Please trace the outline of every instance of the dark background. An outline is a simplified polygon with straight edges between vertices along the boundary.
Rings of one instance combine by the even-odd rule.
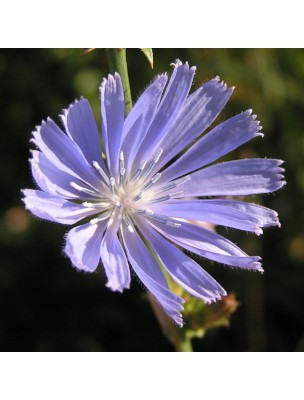
[[[62,252],[63,238],[68,227],[36,219],[23,210],[20,188],[34,188],[28,163],[31,131],[48,115],[58,122],[58,113],[76,98],[82,96],[89,98],[98,122],[100,119],[98,87],[102,79],[109,71],[105,51],[98,50],[80,57],[81,50],[52,49],[34,50],[0,49],[0,147],[1,152],[0,179],[1,185],[0,210],[0,351],[172,351],[173,347],[163,336],[147,301],[142,286],[134,278],[130,289],[123,294],[113,293],[106,288],[102,269],[93,275],[76,272]],[[216,123],[252,107],[263,127],[264,139],[257,139],[232,153],[233,158],[252,156],[282,158],[285,162],[287,185],[281,192],[253,198],[258,202],[279,212],[282,227],[268,230],[260,237],[225,229],[223,233],[250,254],[262,256],[265,273],[261,275],[213,264],[206,267],[228,291],[236,293],[240,306],[231,319],[230,327],[210,330],[203,341],[196,340],[193,347],[198,351],[304,351],[304,345],[304,270],[304,222],[303,203],[304,181],[304,84],[304,50],[293,49],[154,49],[155,66],[153,72],[140,50],[132,49],[127,52],[132,93],[135,100],[155,74],[170,70],[169,64],[177,58],[197,66],[194,88],[217,75],[237,89]]]

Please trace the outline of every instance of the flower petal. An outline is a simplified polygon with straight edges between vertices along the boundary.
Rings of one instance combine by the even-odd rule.
[[[194,253],[214,261],[232,266],[249,269],[257,270],[262,272],[263,270],[260,263],[259,264],[260,257],[254,256],[249,256],[238,247],[230,241],[219,235],[202,227],[193,224],[179,221],[182,225],[178,228],[152,221],[151,224],[155,229],[178,245]]]
[[[79,269],[88,272],[94,272],[98,265],[100,258],[100,245],[103,233],[106,228],[107,222],[103,221],[97,224],[93,224],[88,223],[83,225],[78,226],[69,231],[66,237],[65,253],[71,260],[73,265]]]
[[[164,74],[157,77],[148,87],[139,98],[136,102],[125,120],[123,130],[123,139],[122,150],[124,153],[126,161],[126,167],[129,172],[131,170],[134,158],[139,147],[146,135],[149,127],[156,113],[163,90],[167,80],[167,76]]]
[[[198,169],[212,162],[225,155],[257,136],[264,136],[259,131],[261,129],[255,115],[251,115],[252,111],[248,110],[231,118],[217,126],[200,139],[185,153],[175,162],[169,166],[166,170],[162,172],[162,181],[173,179]]]
[[[182,305],[184,301],[169,290],[166,282],[157,263],[135,230],[132,234],[124,225],[122,229],[124,244],[128,257],[135,272],[142,282],[158,301],[168,316],[172,318],[179,326],[183,326],[182,317],[180,312],[183,308]]]
[[[188,63],[183,64],[178,60],[174,65],[173,63],[174,69],[163,98],[161,102],[156,115],[152,122],[148,132],[137,154],[135,164],[138,165],[144,160],[150,160],[155,154],[151,152],[157,150],[163,146],[160,144],[165,133],[170,127],[178,114],[186,99],[192,84],[193,79],[196,67],[189,68]]]
[[[43,121],[41,127],[37,127],[37,130],[33,134],[34,139],[32,140],[39,148],[53,165],[60,170],[80,179],[92,186],[92,185],[98,189],[101,189],[101,181],[93,169],[93,167],[89,165],[80,148],[49,118],[48,117],[47,122]]]
[[[66,131],[71,140],[79,146],[90,165],[92,165],[93,161],[97,161],[100,166],[104,167],[101,151],[99,134],[95,119],[90,105],[87,99],[82,98],[79,100],[74,102],[61,116]]]
[[[125,253],[117,236],[117,231],[119,227],[120,221],[117,220],[113,223],[109,222],[107,229],[101,244],[100,250],[102,262],[108,279],[107,285],[110,289],[114,291],[118,291],[122,292],[124,288],[129,288],[130,284],[130,272],[127,259]]]
[[[68,199],[74,199],[79,198],[80,193],[69,184],[73,181],[80,185],[81,185],[81,181],[65,172],[61,171],[52,164],[42,152],[35,150],[32,153],[32,157],[30,160],[31,168],[33,176],[38,186],[44,191],[53,195],[61,197]],[[87,196],[82,194],[82,198],[91,200],[92,196]]]
[[[271,209],[251,203],[237,201],[221,200],[182,200],[151,204],[150,209],[158,214],[171,217],[202,221],[252,232],[259,234],[263,233],[261,228],[265,228],[276,225],[280,226],[277,213]]]
[[[282,179],[284,170],[280,167],[282,160],[266,159],[244,159],[216,164],[190,174],[190,179],[180,187],[184,196],[207,196],[240,195],[247,195],[272,192],[281,188],[285,183]]]
[[[225,84],[219,82],[219,78],[215,78],[203,85],[188,97],[174,122],[163,136],[157,147],[161,147],[164,149],[163,154],[158,163],[159,169],[163,166],[175,156],[189,145],[202,133],[206,130],[215,119],[226,104],[233,92],[233,88],[227,88]]]
[[[114,76],[108,74],[108,79],[104,79],[100,87],[102,122],[102,133],[107,160],[109,170],[112,176],[116,177],[118,174],[118,166],[119,154],[122,138],[124,118],[124,96],[122,84],[119,74],[115,73]]]
[[[77,204],[59,197],[51,195],[42,191],[27,189],[23,190],[25,207],[35,215],[41,218],[63,224],[71,225],[90,215],[96,214],[96,210],[91,208],[84,207],[80,204]]]
[[[226,294],[225,290],[197,263],[187,256],[174,245],[165,239],[152,228],[142,227],[142,231],[150,244],[165,267],[174,280],[182,287],[191,294],[200,298],[207,303],[217,300]]]

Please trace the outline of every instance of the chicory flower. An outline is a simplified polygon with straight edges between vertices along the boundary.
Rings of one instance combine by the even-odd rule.
[[[31,165],[33,176],[39,188],[23,190],[25,207],[38,217],[63,224],[72,225],[85,219],[83,223],[74,227],[66,234],[65,252],[76,269],[93,273],[101,261],[107,277],[107,286],[114,291],[122,291],[130,286],[130,264],[137,276],[158,301],[164,310],[178,325],[182,326],[183,299],[170,291],[160,263],[176,283],[208,304],[226,295],[225,289],[182,249],[220,263],[244,269],[262,271],[260,257],[248,255],[226,238],[199,225],[197,220],[260,234],[263,228],[279,225],[277,212],[258,205],[241,201],[228,200],[227,196],[241,196],[272,192],[283,187],[281,160],[262,158],[245,159],[211,164],[216,160],[257,136],[262,136],[260,124],[250,110],[240,113],[201,135],[214,121],[229,99],[233,91],[216,77],[189,94],[196,68],[176,60],[169,83],[167,74],[157,76],[141,95],[125,120],[123,87],[118,73],[103,80],[100,89],[101,104],[103,156],[98,129],[89,102],[83,98],[73,103],[61,116],[64,129],[59,128],[49,117],[34,131],[32,140],[38,149],[32,152]]]

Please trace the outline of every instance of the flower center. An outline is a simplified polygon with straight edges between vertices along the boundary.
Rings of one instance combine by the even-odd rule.
[[[153,159],[149,162],[143,161],[133,176],[128,175],[125,166],[123,152],[120,152],[119,161],[119,176],[115,178],[107,175],[97,161],[93,161],[93,165],[101,177],[100,186],[98,189],[92,185],[89,187],[80,186],[74,182],[70,182],[72,187],[88,197],[88,201],[85,201],[81,204],[85,207],[96,210],[97,217],[93,218],[90,223],[95,224],[106,219],[113,222],[114,219],[122,219],[130,231],[134,231],[133,224],[133,217],[141,215],[154,220],[177,227],[179,224],[163,216],[154,214],[149,208],[149,204],[166,201],[175,198],[183,197],[183,192],[179,191],[169,192],[189,180],[189,176],[181,178],[167,184],[160,185],[155,188],[155,185],[161,176],[161,173],[154,174],[154,168],[162,154],[163,150],[159,149]]]

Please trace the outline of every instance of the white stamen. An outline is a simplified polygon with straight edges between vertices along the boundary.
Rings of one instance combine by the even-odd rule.
[[[108,177],[97,161],[93,161],[93,165],[95,169],[99,172],[104,181],[108,184],[109,184],[109,179]]]
[[[139,210],[135,210],[135,213],[139,215],[142,215],[146,213],[146,209],[141,209]]]
[[[146,166],[147,162],[145,161],[143,161],[141,165],[136,172],[132,178],[132,180],[135,180],[139,178]]]
[[[154,177],[150,178],[152,179],[144,185],[141,190],[144,191],[151,187],[151,186],[157,182],[157,180],[161,177],[161,173],[157,173]]]
[[[177,192],[166,195],[156,198],[154,198],[149,201],[150,203],[154,203],[166,201],[171,199],[178,198],[183,196],[183,191],[178,191],[180,192]]]
[[[156,198],[150,200],[149,202],[152,203],[162,202],[165,201],[170,200],[170,195],[166,195]]]
[[[92,208],[96,209],[101,208],[106,208],[109,204],[110,203],[102,202],[93,203],[89,202],[86,201],[82,203],[83,206],[87,208]]]
[[[179,191],[174,193],[169,194],[170,198],[170,199],[182,197],[184,193],[183,191]]]
[[[113,195],[115,194],[115,178],[111,177],[110,180],[110,188]]]
[[[175,188],[176,188],[176,183],[174,182],[170,182],[170,183],[166,185],[162,188],[160,188],[160,189],[156,191],[156,193],[160,193],[165,192],[169,190],[171,190]]]
[[[151,216],[155,213],[151,210],[147,209],[146,210],[145,208],[144,212],[146,215]]]
[[[135,230],[134,229],[130,220],[126,217],[124,219],[125,225],[126,223],[127,229],[128,229],[130,233],[134,233]]]
[[[153,211],[146,209],[145,211],[145,215],[153,220],[157,221],[157,222],[173,227],[179,228],[181,225],[180,223],[177,223],[163,216],[156,214],[153,213]]]
[[[122,186],[124,181],[124,178],[126,170],[127,169],[124,168],[120,169],[120,186]]]
[[[122,150],[120,153],[119,160],[120,164],[118,165],[120,165],[120,169],[124,167],[124,154]]]
[[[157,221],[158,222],[163,223],[161,224],[166,224],[167,220],[166,218],[158,215],[152,214],[154,215],[149,215],[149,219],[150,218]]]
[[[120,186],[122,186],[124,178],[124,177],[126,170],[124,166],[124,154],[122,150],[120,153],[119,160],[119,164],[120,180]]]
[[[154,177],[153,176],[151,180],[153,184],[155,184],[161,176],[161,173],[157,173]]]
[[[111,211],[109,211],[104,213],[98,217],[94,218],[95,219],[90,220],[90,224],[93,225],[97,224],[97,223],[106,219],[111,216]]]
[[[141,192],[132,198],[132,202],[135,202],[141,199],[144,193],[142,190]]]
[[[159,160],[163,152],[163,148],[160,148],[157,153],[153,160],[150,163],[146,171],[145,170],[145,175],[143,176],[147,177],[148,175],[154,167]]]
[[[115,203],[114,201],[115,207],[120,208],[121,208],[121,203],[119,201],[115,201]]]
[[[186,176],[179,179],[175,180],[176,187],[177,187],[185,183],[191,179],[191,176],[189,175]]]
[[[95,204],[88,202],[83,202],[82,205],[87,208],[92,208],[96,205]]]
[[[185,183],[191,179],[191,177],[192,176],[188,175],[187,176],[177,179],[174,181],[169,183],[159,190],[157,190],[157,193],[161,193],[166,191],[171,190]]]
[[[85,188],[81,186],[74,182],[70,182],[70,186],[79,191],[90,195],[96,196],[98,194],[92,190]]]
[[[156,156],[153,161],[154,161],[155,164],[158,162],[163,152],[163,148],[160,148],[157,153]]]

